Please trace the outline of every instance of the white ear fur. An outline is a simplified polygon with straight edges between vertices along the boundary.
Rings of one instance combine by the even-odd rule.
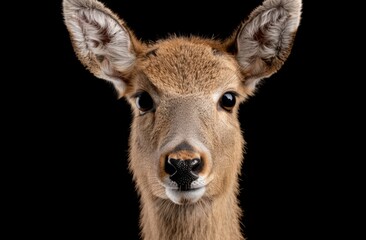
[[[280,68],[290,53],[293,43],[300,21],[302,2],[301,0],[266,0],[250,14],[248,20],[243,23],[239,30],[236,41],[237,47],[237,58],[245,76],[245,84],[251,93],[253,92],[259,80],[270,76]]]
[[[123,74],[128,71],[135,61],[135,57],[131,39],[132,35],[122,21],[113,13],[101,3],[95,0],[63,0],[63,8],[64,20],[70,35],[74,49],[79,59],[95,76],[112,82],[121,95],[125,92],[126,84],[123,79]]]

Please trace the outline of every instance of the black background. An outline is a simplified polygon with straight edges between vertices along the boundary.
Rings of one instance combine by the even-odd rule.
[[[96,78],[83,67],[74,54],[66,27],[63,23],[61,1],[47,1],[22,19],[20,43],[29,50],[24,61],[28,67],[12,72],[17,80],[13,88],[8,88],[12,96],[8,101],[15,101],[11,111],[13,117],[5,127],[14,132],[8,138],[8,142],[22,147],[12,151],[11,160],[17,165],[10,181],[16,182],[18,187],[11,190],[13,192],[10,223],[23,223],[13,233],[42,238],[71,237],[109,239],[138,239],[139,202],[127,165],[128,137],[131,118],[129,105],[122,99],[118,99],[113,87],[109,83]],[[257,94],[240,107],[240,120],[247,146],[241,179],[240,204],[244,211],[242,227],[248,240],[279,239],[325,239],[335,230],[325,224],[342,210],[333,211],[329,195],[335,188],[332,180],[335,158],[342,158],[338,143],[343,129],[333,120],[334,109],[345,116],[345,109],[340,101],[335,100],[340,93],[333,90],[333,86],[338,84],[337,78],[323,76],[324,62],[330,62],[324,40],[330,37],[322,30],[322,37],[314,33],[328,23],[318,17],[319,7],[307,0],[303,5],[302,19],[292,52],[282,68],[259,87]],[[150,1],[146,3],[129,0],[104,0],[105,5],[118,14],[142,41],[153,41],[175,33],[179,35],[195,35],[224,38],[230,35],[235,29],[261,1],[257,0],[229,1],[218,3],[192,1],[174,2]],[[19,62],[19,58],[7,59],[11,64]],[[334,70],[335,64],[325,70]],[[24,34],[27,29],[30,33]]]

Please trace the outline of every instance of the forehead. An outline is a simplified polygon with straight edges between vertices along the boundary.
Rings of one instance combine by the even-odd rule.
[[[150,82],[157,88],[161,90],[179,94],[189,94],[197,92],[211,92],[221,87],[234,87],[240,83],[240,75],[238,66],[234,58],[223,50],[218,43],[203,40],[199,41],[190,39],[183,39],[177,38],[162,41],[157,43],[151,47],[142,59],[141,70]]]

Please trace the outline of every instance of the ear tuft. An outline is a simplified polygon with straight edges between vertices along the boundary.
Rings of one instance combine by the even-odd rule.
[[[248,20],[243,23],[236,36],[237,52],[237,58],[245,78],[245,84],[252,92],[260,80],[270,76],[280,68],[289,56],[300,21],[302,4],[301,0],[266,0],[250,14]]]
[[[63,0],[63,8],[64,20],[70,35],[74,49],[79,59],[95,76],[112,82],[122,96],[126,86],[123,75],[127,73],[132,66],[135,60],[135,54],[132,42],[133,35],[118,17],[101,3],[95,0]]]

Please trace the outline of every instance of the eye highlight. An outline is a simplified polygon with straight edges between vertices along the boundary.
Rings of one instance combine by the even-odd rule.
[[[154,102],[151,96],[146,92],[145,91],[138,93],[136,96],[136,105],[138,109],[139,109],[142,114],[152,110],[154,107]]]
[[[234,107],[236,103],[236,94],[232,92],[226,92],[226,93],[222,95],[219,102],[220,106],[225,110],[229,112],[231,112]]]

